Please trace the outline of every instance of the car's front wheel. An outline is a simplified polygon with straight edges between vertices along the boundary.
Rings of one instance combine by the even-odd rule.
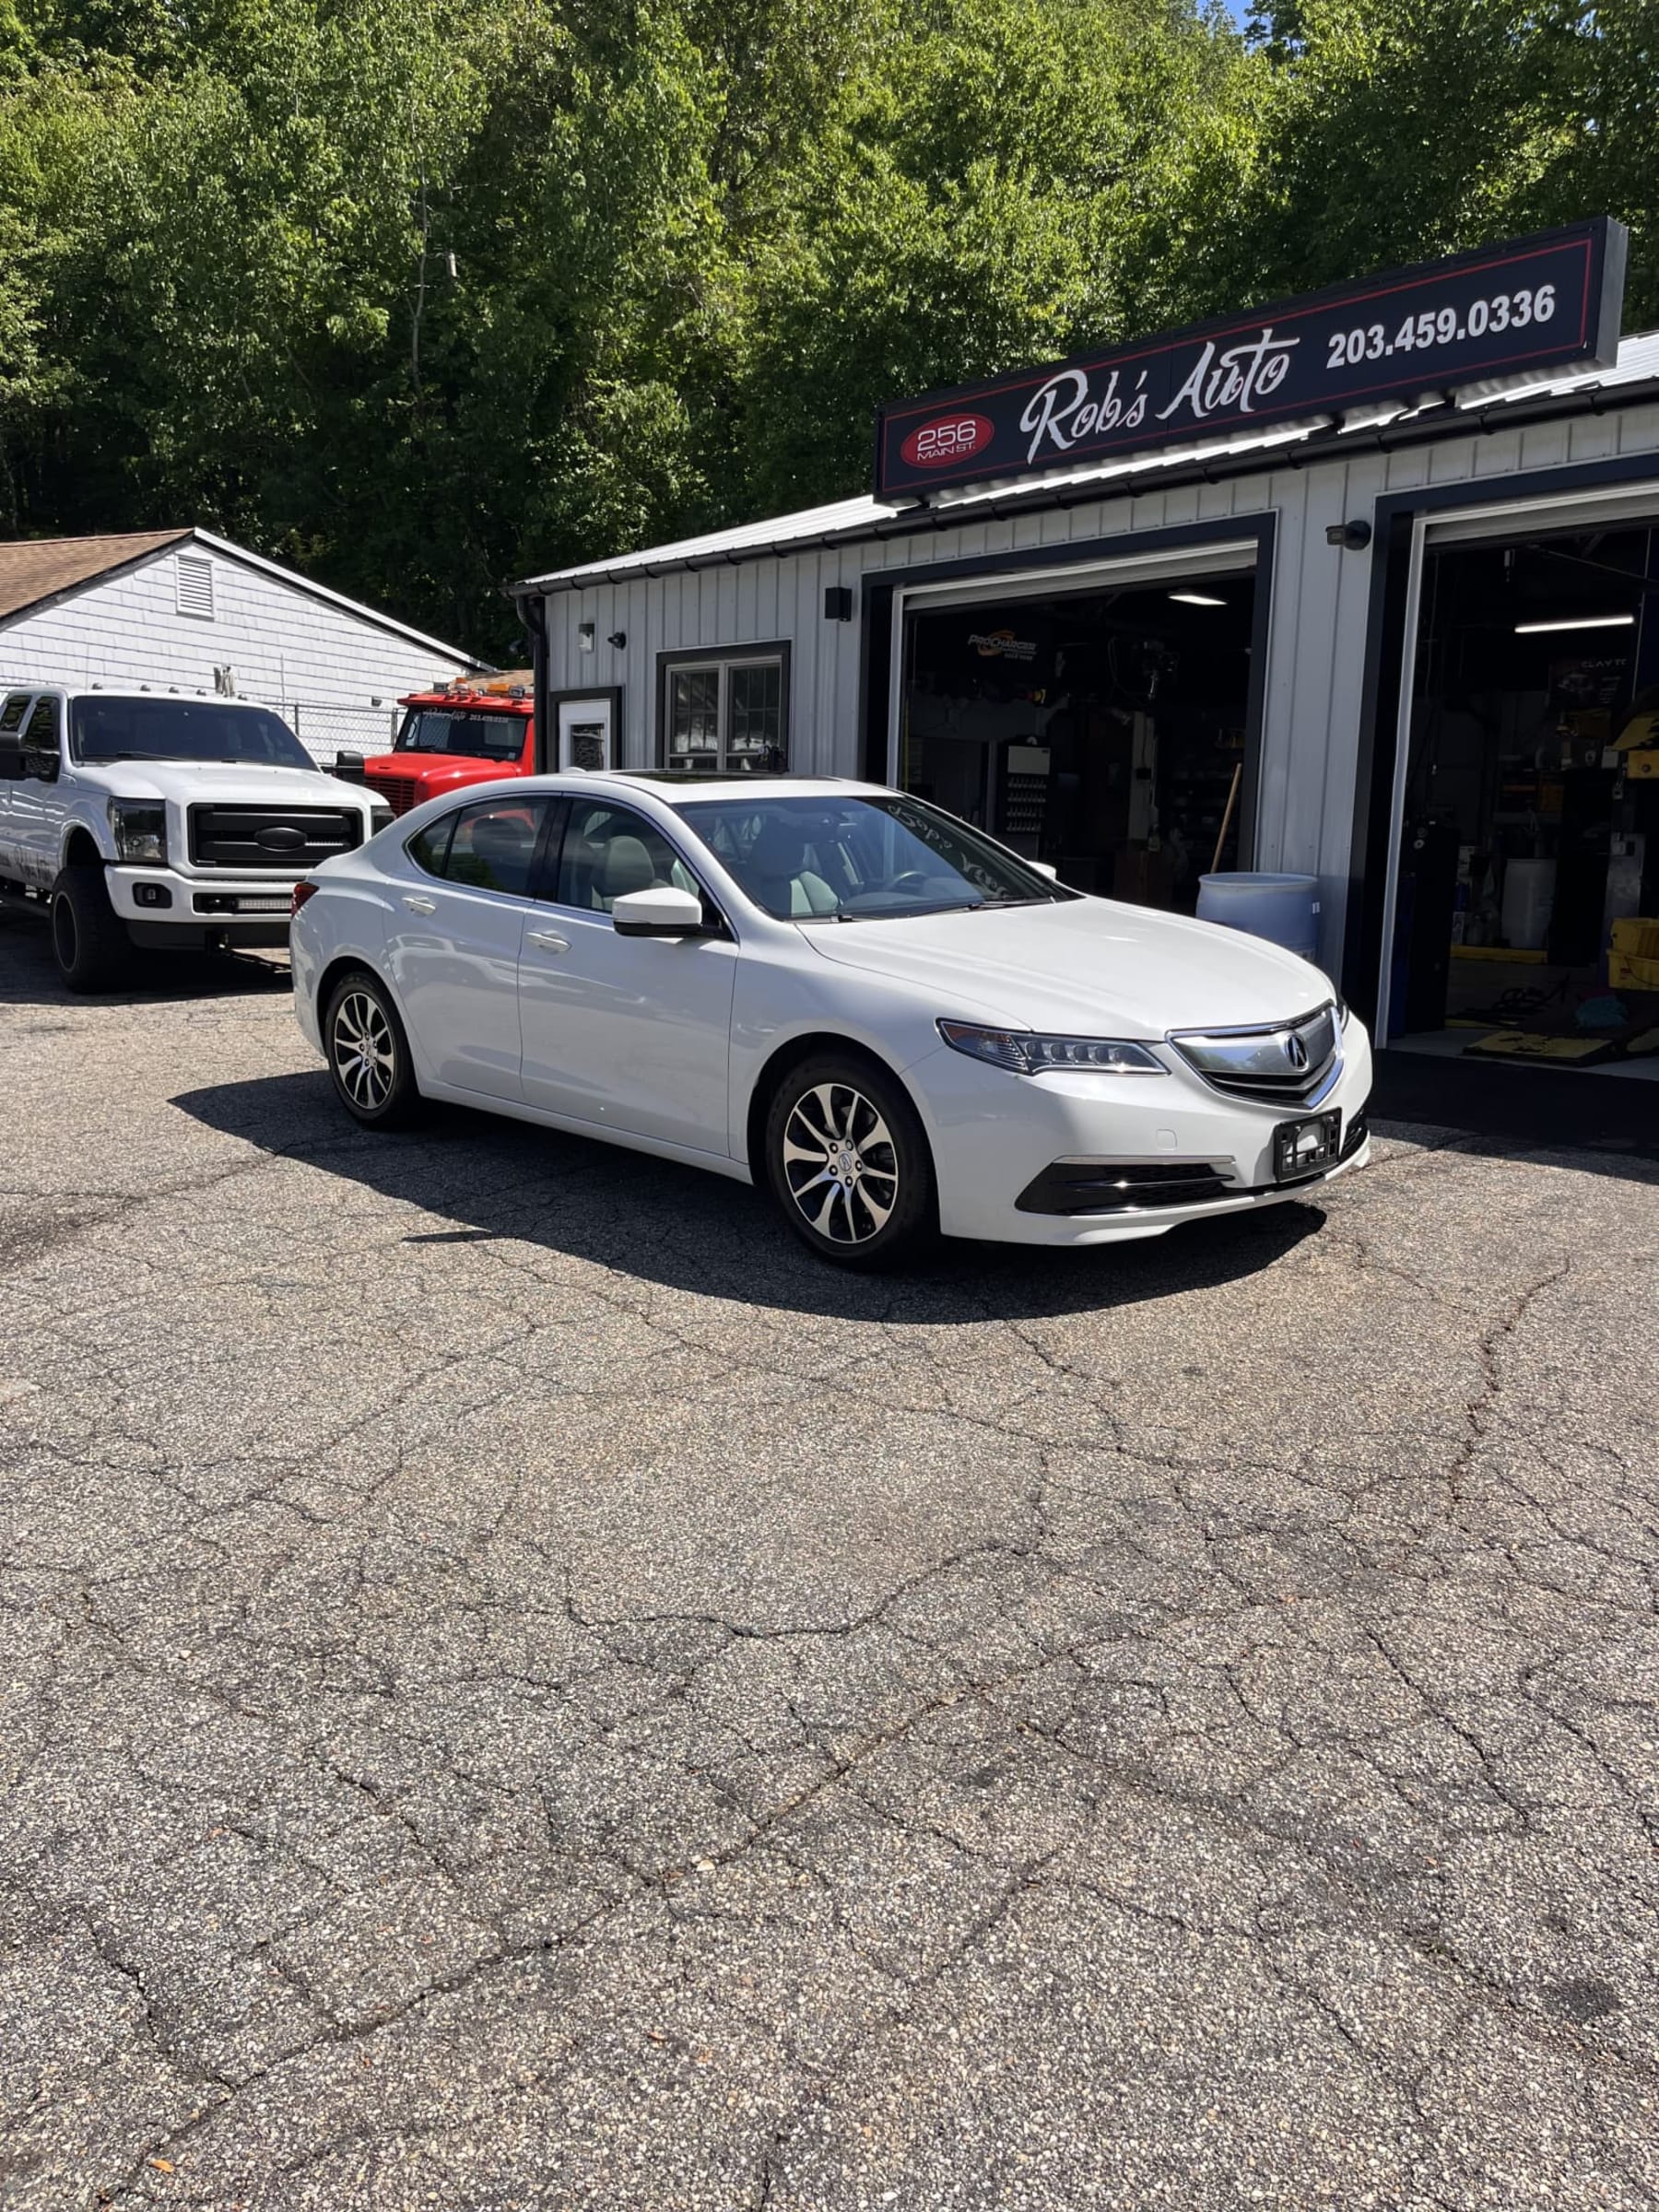
[[[873,1062],[850,1053],[813,1056],[789,1071],[774,1090],[765,1124],[764,1161],[768,1183],[792,1230],[820,1257],[843,1266],[878,1271],[915,1257],[933,1237],[936,1217],[931,1157],[918,1116],[900,1083]]]
[[[335,1091],[347,1112],[364,1126],[383,1128],[406,1125],[417,1116],[420,1103],[406,1034],[396,1010],[383,986],[364,970],[346,975],[330,994],[323,1027],[325,1052]]]

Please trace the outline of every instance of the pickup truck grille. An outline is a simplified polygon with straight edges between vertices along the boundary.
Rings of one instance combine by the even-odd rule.
[[[395,816],[401,816],[421,802],[423,796],[419,783],[415,778],[386,775],[372,775],[365,778],[367,788],[391,806]]]
[[[190,857],[196,866],[241,872],[279,871],[293,877],[334,854],[354,849],[362,842],[362,819],[355,809],[195,805],[188,812]]]

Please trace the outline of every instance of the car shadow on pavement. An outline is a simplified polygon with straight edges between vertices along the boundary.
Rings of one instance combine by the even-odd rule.
[[[1269,1268],[1324,1224],[1320,1207],[1303,1201],[1194,1225],[1149,1240],[1074,1251],[949,1241],[916,1269],[888,1277],[837,1271],[799,1247],[761,1194],[722,1176],[461,1107],[433,1106],[418,1127],[402,1134],[363,1132],[346,1120],[322,1069],[183,1091],[171,1102],[207,1127],[421,1210],[404,1242],[418,1247],[519,1240],[669,1288],[819,1316],[930,1324],[1058,1315],[1214,1288]]]
[[[43,909],[38,913],[9,907],[0,916],[0,1006],[94,1008],[251,994],[269,995],[292,989],[286,951],[268,953],[135,953],[131,972],[119,989],[86,994],[72,993],[62,982],[53,958]]]

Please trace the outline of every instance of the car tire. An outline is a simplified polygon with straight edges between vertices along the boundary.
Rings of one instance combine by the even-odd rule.
[[[790,1069],[774,1088],[763,1128],[764,1167],[768,1187],[790,1229],[816,1255],[838,1266],[878,1272],[916,1259],[937,1236],[935,1181],[930,1151],[919,1117],[900,1081],[873,1060],[850,1053],[816,1054]]]
[[[53,885],[50,911],[52,946],[60,975],[67,989],[79,994],[115,988],[129,979],[133,964],[131,942],[111,902],[102,867],[78,863],[61,868]]]
[[[371,972],[360,969],[344,976],[331,993],[323,1024],[324,1048],[335,1093],[349,1114],[365,1128],[386,1129],[407,1126],[418,1117],[423,1102],[417,1088],[406,1034],[387,990]]]

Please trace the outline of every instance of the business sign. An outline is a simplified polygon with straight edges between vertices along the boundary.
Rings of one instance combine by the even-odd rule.
[[[1395,399],[1411,401],[1490,380],[1613,364],[1618,357],[1627,236],[1622,224],[1605,217],[1454,258],[1397,271],[1145,342],[884,407],[877,418],[876,498],[893,500],[978,480],[1052,472]]]

